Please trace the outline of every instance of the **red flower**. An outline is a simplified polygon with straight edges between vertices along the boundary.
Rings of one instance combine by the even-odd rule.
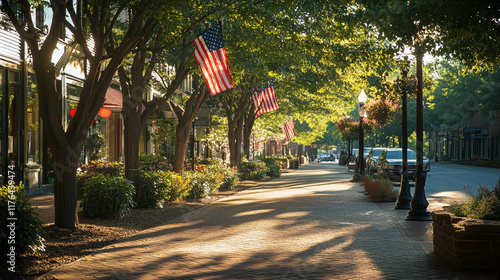
[[[370,124],[376,125],[380,127],[385,126],[389,122],[393,120],[396,114],[399,109],[399,105],[395,102],[391,100],[372,99],[365,105],[367,110],[367,118]]]

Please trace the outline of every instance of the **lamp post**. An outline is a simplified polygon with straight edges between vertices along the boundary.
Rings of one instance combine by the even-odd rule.
[[[407,116],[407,93],[406,89],[407,85],[406,80],[408,72],[408,56],[404,56],[403,59],[402,71],[402,75],[404,83],[402,87],[402,161],[401,180],[400,189],[396,203],[393,209],[411,209],[410,203],[412,198],[409,184],[408,173],[407,155],[408,145],[408,139]]]
[[[416,56],[417,74],[417,87],[416,110],[416,135],[417,133],[416,142],[417,168],[415,178],[414,196],[410,203],[411,208],[405,220],[416,221],[431,221],[430,213],[427,209],[429,204],[425,195],[425,189],[426,173],[423,168],[423,93],[423,79],[422,66],[424,51],[417,46],[415,52]]]
[[[364,173],[364,137],[363,122],[363,118],[366,117],[366,109],[362,106],[366,103],[367,97],[363,89],[358,96],[359,107],[358,111],[359,115],[359,139],[358,160],[358,171],[361,177],[363,177]]]

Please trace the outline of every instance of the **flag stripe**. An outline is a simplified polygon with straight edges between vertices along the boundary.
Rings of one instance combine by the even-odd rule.
[[[224,66],[228,66],[228,62],[226,53],[224,48],[217,50],[218,65],[224,81],[224,86],[226,89],[230,89],[232,85],[232,81],[230,82],[229,80],[231,77],[230,71],[228,67]]]
[[[275,110],[279,108],[274,90],[273,81],[272,81],[264,87],[261,92],[254,92],[252,95],[252,100],[254,105],[254,109],[257,117],[264,113],[269,112]]]
[[[207,85],[212,95],[216,94],[234,87],[228,63],[226,52],[223,44],[221,23],[219,22],[204,32],[197,38],[194,40],[195,48],[194,56],[199,64],[203,75],[207,83]]]
[[[218,88],[214,83],[211,67],[205,63],[206,61],[206,54],[208,50],[205,45],[202,36],[194,41],[196,46],[195,55],[195,57],[199,64],[203,75],[204,76],[208,86],[211,93],[218,90]]]
[[[282,128],[282,131],[283,129],[287,141],[288,141],[296,135],[296,133],[294,128],[294,124],[292,121],[289,121],[285,122]]]
[[[275,110],[279,108],[276,98],[274,90],[274,86],[271,85],[263,90],[261,94],[261,97],[263,105],[261,108],[261,113],[264,113],[269,112]]]

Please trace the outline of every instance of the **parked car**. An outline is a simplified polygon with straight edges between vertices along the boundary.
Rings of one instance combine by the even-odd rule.
[[[378,172],[377,168],[378,158],[382,151],[386,149],[386,147],[374,147],[376,148],[371,148],[367,156],[366,157],[366,163],[365,170],[366,174],[372,174],[372,175]]]
[[[326,161],[335,161],[336,158],[335,157],[333,154],[329,154],[326,159]]]
[[[325,160],[325,156],[327,155],[323,154],[319,154],[317,160],[319,162],[321,162]]]
[[[320,154],[318,157],[318,162],[327,161],[335,161],[335,156],[332,154]]]
[[[402,148],[385,148],[380,154],[378,159],[377,168],[378,173],[388,178],[392,181],[398,182],[401,180],[402,160]],[[416,154],[413,150],[409,149],[407,151],[407,162],[408,168],[409,180],[414,180],[414,176],[416,173]],[[424,171],[426,172],[430,171],[430,163],[428,159],[424,157]]]

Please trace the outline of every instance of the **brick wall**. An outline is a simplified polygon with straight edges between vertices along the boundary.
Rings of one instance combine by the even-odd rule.
[[[456,270],[489,271],[500,271],[500,221],[481,220],[457,217],[450,213],[445,211],[438,211],[430,213],[433,220],[433,240],[434,252],[440,257],[448,263]]]

